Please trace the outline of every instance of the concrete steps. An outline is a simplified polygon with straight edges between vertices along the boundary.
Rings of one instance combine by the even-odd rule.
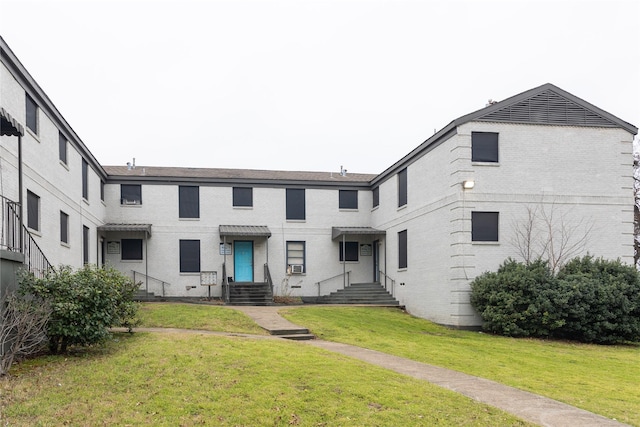
[[[277,336],[277,337],[292,340],[299,340],[297,341],[306,340],[310,340],[315,339],[314,335],[309,333],[309,330],[305,328],[296,328],[294,329],[268,329],[270,335]]]
[[[273,297],[271,289],[267,283],[257,282],[249,282],[245,283],[233,282],[229,284],[229,300],[228,305],[269,305],[273,304]]]
[[[354,304],[371,305],[394,306],[399,306],[399,302],[386,290],[378,283],[354,283],[344,289],[341,289],[331,293],[331,294],[318,297],[302,297],[303,303],[324,304]]]

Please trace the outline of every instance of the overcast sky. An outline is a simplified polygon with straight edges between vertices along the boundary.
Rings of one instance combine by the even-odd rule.
[[[640,123],[640,0],[469,1],[259,0],[198,1],[194,0],[76,0],[0,0],[0,34],[102,165],[122,165],[136,157],[136,165],[338,171],[342,165],[351,172],[380,173],[449,122],[484,106],[489,99],[500,100],[549,82],[639,127]]]

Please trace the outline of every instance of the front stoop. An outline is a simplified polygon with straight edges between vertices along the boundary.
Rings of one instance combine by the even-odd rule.
[[[247,305],[258,306],[273,305],[273,297],[270,286],[266,283],[258,282],[243,283],[237,282],[229,284],[229,300],[228,305]]]
[[[302,297],[303,303],[320,304],[340,304],[390,306],[397,307],[401,304],[379,283],[355,283],[343,289],[340,289],[327,295],[316,297]]]

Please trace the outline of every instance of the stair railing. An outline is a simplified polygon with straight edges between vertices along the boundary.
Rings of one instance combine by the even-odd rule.
[[[340,273],[336,275],[320,281],[315,283],[318,287],[318,297],[322,296],[321,295],[321,283],[326,282],[333,279],[345,276],[346,274],[346,281],[343,280],[343,288],[350,286],[350,275],[351,271],[345,271],[347,272]]]
[[[144,273],[138,272],[134,270],[131,270],[133,274],[133,277],[134,283],[137,283],[137,277],[141,276],[142,278],[145,282],[146,288],[145,286],[145,290],[148,294],[149,290],[148,284],[149,280],[152,280],[161,284],[162,296],[163,298],[165,295],[165,285],[170,286],[171,284],[162,280],[148,275]]]
[[[270,288],[271,294],[273,297],[273,282],[271,277],[270,270],[267,263],[265,263],[264,266],[264,276],[265,280],[269,286]]]
[[[391,295],[395,298],[395,291],[394,293],[395,287],[395,283],[396,281],[381,270],[379,272],[383,277],[384,275],[384,286],[385,290],[388,290],[387,285],[387,280],[389,280],[391,285],[391,292],[390,290]]]
[[[228,279],[226,269],[226,263],[222,263],[222,284],[223,298],[225,303],[229,303],[230,297],[230,292]]]

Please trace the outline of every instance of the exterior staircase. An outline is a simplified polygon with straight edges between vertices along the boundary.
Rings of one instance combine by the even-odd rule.
[[[226,305],[243,305],[264,306],[273,304],[273,296],[270,285],[265,282],[250,282],[246,283],[236,282],[229,283],[229,300]]]
[[[400,306],[399,302],[386,290],[378,283],[354,283],[349,286],[331,293],[331,294],[318,297],[302,297],[304,303],[325,304],[354,304],[370,305],[393,306]]]

